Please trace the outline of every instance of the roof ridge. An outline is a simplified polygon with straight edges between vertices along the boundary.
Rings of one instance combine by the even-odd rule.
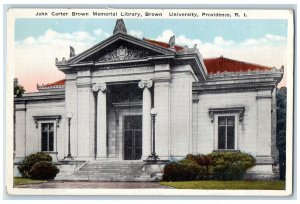
[[[49,86],[57,84],[56,83],[65,81],[65,79],[60,79],[62,80],[58,80],[54,82],[49,83],[45,85],[41,85],[44,86]]]
[[[38,90],[42,90],[47,89],[52,87],[53,88],[63,87],[65,84],[65,79],[60,79],[62,80],[57,80],[57,81],[45,84],[40,85],[38,84],[37,83],[37,88]]]

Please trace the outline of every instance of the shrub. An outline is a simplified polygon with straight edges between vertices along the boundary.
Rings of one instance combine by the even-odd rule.
[[[213,158],[212,159],[213,163],[212,167],[213,175],[213,179],[220,180],[241,180],[243,179],[247,169],[255,165],[255,158],[248,154],[239,152],[215,152],[208,155]]]
[[[50,162],[52,161],[52,157],[51,156],[47,154],[42,152],[37,152],[39,153],[32,154],[26,157],[25,158],[18,168],[19,171],[23,178],[24,177],[30,177],[30,176],[29,172],[33,165],[37,163],[38,162],[42,161],[46,161]]]
[[[192,161],[196,164],[200,166],[206,172],[202,172],[201,175],[199,175],[201,179],[208,179],[210,178],[211,170],[211,165],[213,164],[213,160],[211,156],[210,155],[206,155],[200,154],[196,155],[188,154],[186,157],[186,159]]]
[[[208,166],[212,164],[213,162],[212,157],[210,155],[206,155],[200,154],[196,155],[188,154],[186,157],[186,159],[194,161],[196,163],[201,166]]]
[[[243,179],[247,169],[255,165],[255,159],[250,155],[245,153],[237,152],[216,152],[206,155],[194,155],[190,154],[186,156],[184,160],[178,161],[174,161],[167,164],[164,169],[163,176],[163,180],[168,181],[177,181],[200,180],[208,180],[212,179],[217,180],[241,180]]]
[[[45,161],[41,161],[34,164],[29,172],[30,175],[32,179],[36,179],[47,180],[54,179],[57,174],[59,173],[59,169],[54,165],[50,162]]]
[[[179,181],[198,180],[202,180],[206,178],[206,170],[205,168],[198,165],[193,161],[192,160],[184,159],[184,160],[172,162],[168,163],[164,168],[163,176],[163,180],[168,181]]]

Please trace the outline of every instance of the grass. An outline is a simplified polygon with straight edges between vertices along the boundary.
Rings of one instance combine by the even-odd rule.
[[[45,180],[34,180],[29,178],[15,177],[14,178],[14,186],[28,184],[34,184],[48,182]]]
[[[283,181],[179,181],[177,182],[160,182],[161,186],[162,185],[173,187],[177,189],[200,189],[221,190],[285,190],[285,182]]]

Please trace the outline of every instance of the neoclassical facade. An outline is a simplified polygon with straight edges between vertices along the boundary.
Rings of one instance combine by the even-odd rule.
[[[124,22],[120,18],[117,22],[112,36],[77,55],[72,47],[69,59],[56,60],[55,66],[66,75],[64,80],[44,85],[38,85],[38,92],[26,93],[23,97],[15,98],[15,162],[22,160],[25,156],[35,152],[42,151],[49,153],[55,161],[62,161],[70,152],[75,161],[79,161],[104,163],[110,161],[123,162],[127,160],[143,162],[152,153],[153,145],[160,160],[171,160],[180,159],[189,154],[204,154],[216,151],[243,151],[256,157],[257,165],[248,172],[273,178],[272,165],[276,159],[276,86],[282,78],[283,70],[239,61],[223,57],[203,59],[197,47],[191,48],[175,45],[175,37],[171,38],[169,43],[160,42],[144,38],[140,39],[127,34]],[[152,108],[157,112],[154,123],[151,113]],[[153,144],[153,134],[155,128],[155,144]],[[67,114],[70,122],[66,119]]]

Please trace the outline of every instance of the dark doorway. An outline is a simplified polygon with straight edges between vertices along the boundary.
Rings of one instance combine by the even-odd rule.
[[[142,116],[140,115],[135,115],[133,116],[125,116],[124,121],[124,160],[137,160],[141,159],[142,153]]]

